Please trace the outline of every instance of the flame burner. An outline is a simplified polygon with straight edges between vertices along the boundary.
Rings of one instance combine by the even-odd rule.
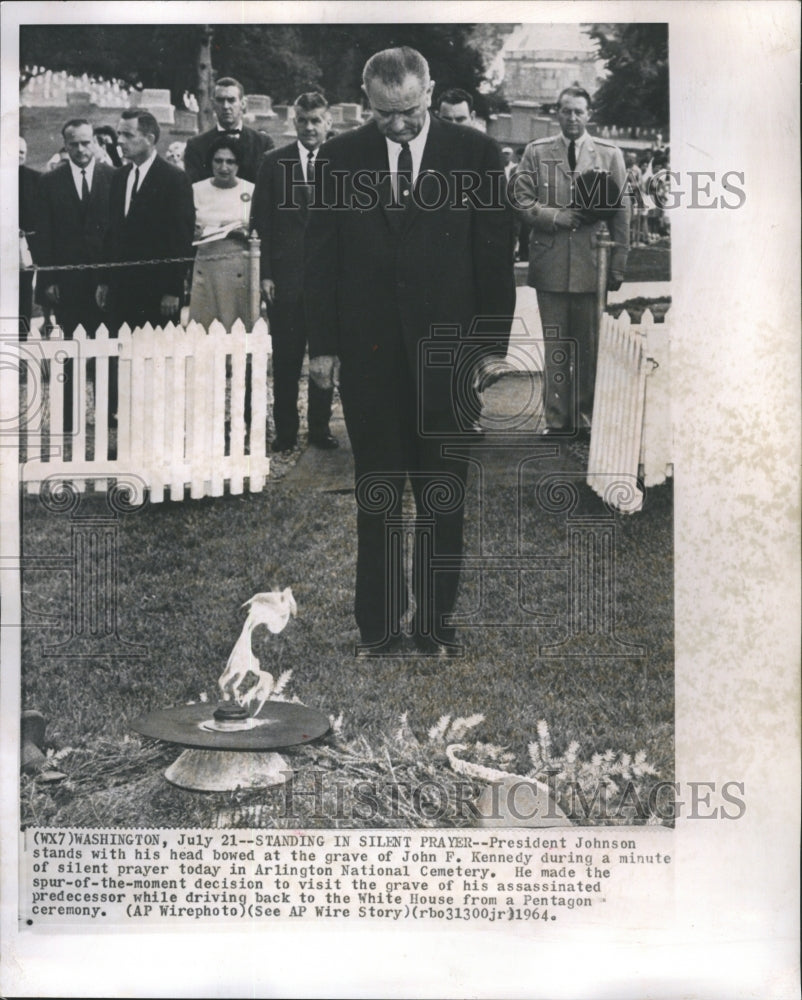
[[[325,735],[329,728],[328,718],[322,713],[300,704],[268,700],[257,715],[251,717],[247,710],[232,702],[222,702],[214,709],[206,703],[178,706],[153,712],[134,721],[131,728],[145,736],[182,745],[188,749],[164,772],[167,780],[183,788],[206,791],[230,791],[239,788],[254,788],[280,784],[291,778],[292,771],[285,759],[274,751],[304,744]]]
[[[272,721],[253,718],[245,708],[235,703],[224,702],[220,704],[214,712],[211,720],[205,719],[198,724],[200,728],[210,732],[238,732],[262,725],[269,725]]]

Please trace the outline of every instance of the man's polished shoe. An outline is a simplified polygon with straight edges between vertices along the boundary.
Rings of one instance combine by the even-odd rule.
[[[323,450],[333,450],[339,448],[339,441],[328,431],[323,434],[310,434],[308,440],[310,445]]]
[[[278,437],[273,440],[271,447],[271,452],[278,453],[292,451],[296,446],[296,440],[292,440]]]
[[[461,647],[455,644],[453,639],[448,642],[442,642],[434,637],[428,635],[416,634],[413,639],[418,654],[425,656],[429,656],[444,659],[461,655],[462,651]]]
[[[394,635],[372,642],[362,638],[357,645],[356,654],[358,658],[389,656],[401,654],[403,645],[403,636],[399,635]]]

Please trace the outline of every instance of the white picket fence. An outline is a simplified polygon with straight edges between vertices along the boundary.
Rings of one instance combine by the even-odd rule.
[[[672,475],[669,361],[669,322],[656,324],[650,310],[644,311],[640,324],[634,325],[625,309],[618,318],[605,313],[600,326],[599,345],[587,482],[607,503],[624,512],[632,513],[642,509],[644,494],[641,488],[660,484]]]
[[[239,320],[229,332],[215,321],[207,331],[198,324],[130,329],[124,325],[114,339],[102,325],[92,339],[79,326],[72,340],[28,338],[21,360],[26,369],[21,477],[29,492],[37,492],[42,480],[57,473],[83,491],[87,483],[102,491],[115,476],[138,475],[147,485],[151,502],[162,502],[168,489],[171,500],[182,500],[187,486],[192,498],[223,495],[226,482],[231,495],[248,491],[262,491],[270,468],[267,443],[268,382],[271,342],[266,323],[260,318],[249,333]],[[59,377],[65,357],[73,358],[73,429],[64,434],[64,380]],[[109,418],[109,361],[118,358],[117,427]],[[250,418],[246,427],[246,358],[251,357]],[[89,379],[86,366],[94,358],[95,377]]]

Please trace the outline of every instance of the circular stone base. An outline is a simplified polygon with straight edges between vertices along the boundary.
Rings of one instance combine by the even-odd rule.
[[[244,752],[216,750],[187,749],[165,772],[165,777],[173,784],[186,789],[205,791],[232,791],[238,788],[259,788],[282,784],[292,776],[292,771],[283,757],[276,753],[268,752]]]

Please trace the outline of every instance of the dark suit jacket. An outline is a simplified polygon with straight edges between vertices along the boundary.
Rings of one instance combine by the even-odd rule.
[[[359,408],[361,399],[369,397],[371,409],[384,397],[392,400],[401,365],[422,388],[425,408],[451,410],[457,360],[506,353],[515,300],[512,248],[512,215],[504,197],[503,168],[498,146],[481,132],[432,118],[417,183],[417,199],[432,207],[389,208],[391,193],[386,141],[373,122],[326,142],[318,153],[316,178],[321,184],[324,209],[311,204],[306,234],[305,299],[310,355],[339,355],[342,392]],[[433,327],[450,327],[440,354],[423,366],[418,359],[422,343],[431,341]],[[464,193],[473,185],[475,200]]]
[[[265,152],[273,148],[272,138],[243,125],[239,139],[239,143],[243,152],[243,162],[238,171],[238,177],[252,182],[256,181],[260,164]],[[211,143],[222,133],[216,128],[191,138],[187,143],[184,155],[184,164],[186,172],[192,183],[210,177],[212,172],[206,167],[206,157]]]
[[[18,194],[19,202],[19,215],[18,222],[19,230],[26,234],[28,246],[34,261],[36,261],[35,246],[35,217],[37,192],[40,173],[24,165],[20,165]],[[33,302],[33,271],[21,271],[19,278],[19,291],[20,335],[23,339],[28,335]]]
[[[19,165],[19,229],[30,234],[35,228],[35,215],[38,184],[42,176],[39,172],[24,165]]]
[[[309,190],[305,183],[297,143],[293,143],[264,155],[257,179],[250,224],[258,231],[261,242],[261,278],[275,281],[277,298],[286,300],[298,298],[303,291],[304,233],[308,216]]]
[[[84,209],[76,189],[69,165],[65,164],[42,176],[39,183],[35,220],[36,234],[34,238],[36,261],[39,266],[103,262],[104,241],[109,221],[109,192],[114,169],[95,161],[89,201]],[[45,289],[55,283],[59,289],[59,304],[55,312],[60,321],[63,316],[76,323],[91,324],[99,319],[94,303],[94,293],[101,277],[97,270],[74,272],[51,272],[39,271],[37,282],[37,300],[50,305],[44,296]]]
[[[128,165],[114,172],[110,190],[110,222],[105,242],[105,259],[111,261],[166,259],[191,256],[194,230],[195,211],[191,184],[185,172],[157,156],[145,177],[126,217],[124,213],[127,177],[132,167]],[[127,268],[108,269],[107,279],[110,291],[110,310],[117,321],[134,325],[146,322],[160,322],[160,303],[163,295],[182,296],[187,263],[175,263]]]

